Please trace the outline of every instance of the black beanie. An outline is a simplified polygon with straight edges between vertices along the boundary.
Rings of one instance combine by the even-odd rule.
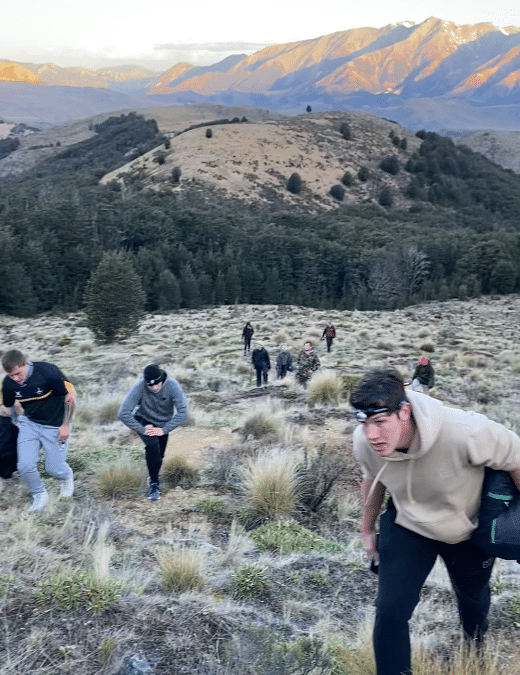
[[[149,364],[151,365],[146,366],[143,373],[145,382],[148,385],[154,385],[165,381],[166,377],[166,372],[154,364]]]

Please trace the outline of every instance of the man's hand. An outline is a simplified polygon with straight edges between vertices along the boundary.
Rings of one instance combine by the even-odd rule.
[[[377,564],[379,564],[379,556],[377,552],[376,545],[377,538],[375,532],[371,532],[362,534],[362,540],[364,552],[366,557],[368,561],[373,561]]]
[[[151,425],[147,425],[145,428],[145,435],[148,436],[162,436],[164,435],[162,429]]]
[[[58,442],[62,442],[67,440],[69,438],[70,432],[70,424],[66,423],[59,427],[58,434]]]

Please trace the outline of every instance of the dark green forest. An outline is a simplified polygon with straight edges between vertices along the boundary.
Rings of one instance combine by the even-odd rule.
[[[99,185],[100,176],[165,141],[154,122],[133,114],[111,118],[95,128],[95,137],[66,149],[20,177],[0,182],[0,313],[27,316],[46,311],[73,311],[83,308],[85,285],[106,251],[122,251],[141,278],[148,311],[164,311],[226,303],[262,303],[293,304],[327,308],[362,309],[393,308],[420,301],[519,291],[520,277],[520,177],[439,135],[420,131],[421,148],[400,170],[410,177],[405,194],[412,200],[409,210],[401,212],[375,205],[339,206],[335,211],[318,215],[292,209],[275,213],[237,202],[223,202],[209,191],[162,194],[143,189],[138,179],[121,188],[120,184]]]

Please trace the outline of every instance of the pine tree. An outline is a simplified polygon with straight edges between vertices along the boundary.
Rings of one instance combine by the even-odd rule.
[[[84,298],[88,326],[92,331],[99,342],[110,343],[128,336],[137,330],[142,314],[144,298],[140,279],[127,256],[118,252],[105,253],[98,266],[92,273],[87,285]]]

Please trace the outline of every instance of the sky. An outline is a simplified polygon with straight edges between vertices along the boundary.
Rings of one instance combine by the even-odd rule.
[[[490,22],[503,27],[510,25],[520,27],[520,2],[516,0],[437,0],[423,3],[418,0],[395,0],[391,2],[378,0],[263,0],[256,2],[244,0],[85,0],[13,0],[5,4],[0,13],[0,59],[36,63],[52,62],[60,66],[81,66],[93,68],[125,64],[138,64],[161,72],[183,60],[195,65],[211,65],[232,54],[250,54],[268,45],[310,39],[331,33],[366,26],[379,28],[391,23],[410,21],[418,23],[432,16],[459,24]]]

